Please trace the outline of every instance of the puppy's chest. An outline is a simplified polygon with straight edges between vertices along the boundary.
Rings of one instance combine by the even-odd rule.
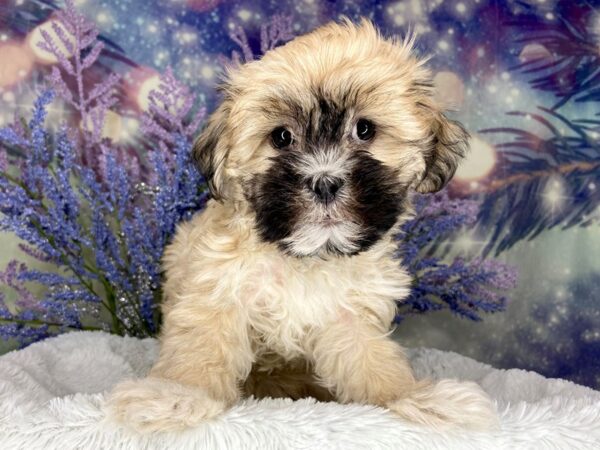
[[[305,350],[305,342],[312,329],[323,327],[344,317],[349,313],[361,314],[361,310],[370,309],[383,316],[389,315],[393,307],[393,299],[400,291],[382,292],[375,284],[381,281],[381,273],[377,273],[377,269],[354,268],[323,264],[319,266],[295,266],[280,258],[258,259],[248,270],[240,287],[238,302],[246,311],[251,331],[251,337],[258,350],[272,351],[290,359],[299,355]]]
[[[248,271],[243,283],[239,300],[252,320],[256,322],[270,321],[277,321],[283,323],[292,328],[315,325],[333,319],[340,308],[348,307],[350,303],[350,294],[351,286],[332,270],[297,269],[279,260],[268,261],[259,259]]]

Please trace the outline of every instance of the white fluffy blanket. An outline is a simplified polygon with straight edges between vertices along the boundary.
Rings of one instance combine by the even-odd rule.
[[[425,349],[410,351],[411,360],[419,377],[468,379],[478,382],[496,401],[502,424],[501,430],[493,433],[478,433],[461,431],[440,433],[401,421],[383,409],[369,406],[320,403],[307,399],[294,402],[283,400],[247,400],[217,419],[183,433],[139,435],[121,428],[105,417],[103,399],[106,391],[123,378],[144,375],[156,357],[157,343],[151,339],[123,338],[103,333],[79,332],[60,336],[0,357],[0,449],[7,449],[243,449],[444,449],[591,448],[600,449],[600,392],[562,380],[546,379],[534,373],[520,370],[498,370],[457,354]]]

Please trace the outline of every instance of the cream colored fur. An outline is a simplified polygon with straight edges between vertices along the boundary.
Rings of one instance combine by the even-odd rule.
[[[283,253],[275,245],[262,242],[257,235],[253,213],[242,193],[248,176],[265,171],[273,149],[263,139],[273,125],[267,113],[259,114],[267,99],[280,93],[302,99],[310,82],[333,94],[350,86],[370,90],[370,97],[356,96],[360,113],[377,118],[380,133],[372,151],[384,163],[402,168],[399,177],[419,190],[431,190],[422,147],[432,129],[449,139],[460,134],[433,105],[429,93],[411,88],[413,81],[429,79],[422,62],[410,55],[411,42],[400,43],[384,40],[368,21],[359,25],[332,23],[267,54],[262,60],[242,66],[229,74],[226,99],[210,120],[209,128],[219,127],[215,172],[211,185],[222,201],[210,200],[205,210],[179,227],[163,258],[166,275],[160,357],[147,378],[120,384],[112,393],[108,404],[116,417],[139,431],[171,430],[194,426],[221,413],[247,394],[300,397],[304,395],[385,406],[407,420],[440,427],[454,424],[484,429],[497,422],[492,403],[476,384],[447,380],[436,383],[416,381],[401,347],[389,337],[389,326],[395,314],[396,300],[407,297],[411,280],[393,256],[397,246],[391,236],[406,214],[386,236],[368,250],[351,257],[321,255],[298,258]],[[322,244],[325,235],[338,240],[341,247],[352,245],[350,239],[361,232],[354,223],[326,227],[308,222],[289,238],[307,254]],[[335,161],[308,162],[307,169],[336,165]]]

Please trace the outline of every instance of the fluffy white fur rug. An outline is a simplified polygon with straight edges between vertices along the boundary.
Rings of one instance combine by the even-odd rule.
[[[534,373],[520,370],[498,370],[457,354],[425,349],[409,351],[418,377],[451,377],[476,381],[496,400],[502,424],[500,431],[493,433],[454,432],[439,433],[403,422],[381,408],[367,406],[320,403],[307,399],[295,402],[283,400],[245,401],[218,419],[183,433],[142,436],[121,428],[104,415],[103,404],[104,393],[122,378],[143,375],[149,368],[157,353],[157,341],[118,337],[103,333],[79,332],[60,336],[0,357],[0,449],[7,449],[262,449],[435,449],[600,448],[600,392],[562,380],[546,379]]]

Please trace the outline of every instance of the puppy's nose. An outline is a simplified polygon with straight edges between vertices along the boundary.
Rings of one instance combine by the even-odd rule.
[[[342,179],[334,177],[326,176],[321,176],[315,180],[309,186],[316,195],[319,200],[323,203],[327,204],[333,201],[337,193],[344,183]]]

